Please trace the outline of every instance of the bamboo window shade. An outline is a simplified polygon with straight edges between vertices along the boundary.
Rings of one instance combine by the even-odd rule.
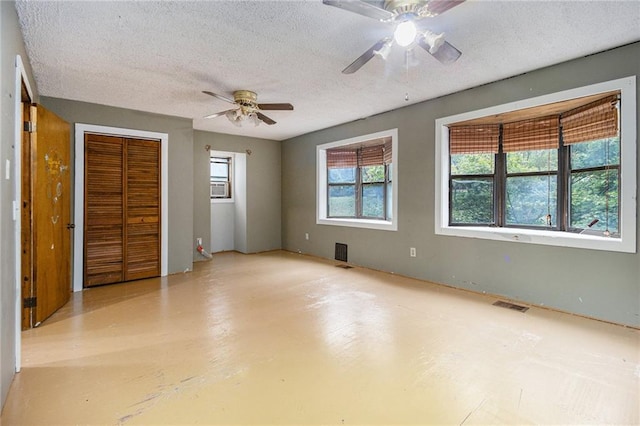
[[[383,160],[384,164],[391,164],[392,162],[392,145],[391,138],[387,138],[389,139],[384,143],[384,147]]]
[[[560,120],[562,125],[563,141],[565,145],[590,141],[614,137],[618,135],[618,111],[617,107],[618,99],[618,95],[611,95],[602,99],[563,113]]]
[[[344,149],[332,149],[326,151],[327,161],[327,168],[353,168],[357,166],[357,154],[355,150],[351,149]]]
[[[449,145],[451,154],[498,153],[499,143],[499,137],[500,129],[499,124],[489,124],[487,125],[473,125],[453,126],[449,128]]]
[[[502,148],[503,152],[511,152],[537,150],[552,149],[558,149],[559,145],[559,120],[557,115],[542,117],[503,124],[503,131]]]
[[[391,163],[392,155],[391,140],[389,139],[375,145],[356,146],[349,148],[342,147],[333,149],[328,149],[326,152],[328,168],[350,168],[383,165]]]

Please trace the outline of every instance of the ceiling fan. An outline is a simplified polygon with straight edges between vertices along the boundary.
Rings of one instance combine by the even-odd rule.
[[[424,19],[436,16],[464,2],[464,0],[375,0],[371,1],[359,0],[323,0],[324,4],[336,7],[387,23],[395,24],[394,34],[380,40],[341,72],[347,74],[354,73],[375,56],[379,56],[386,60],[394,43],[405,48],[409,52],[417,45],[425,50],[443,64],[453,63],[461,56],[461,52],[444,39],[444,33],[437,34],[424,27]]]
[[[289,103],[257,103],[257,93],[247,90],[237,90],[233,92],[233,100],[224,96],[208,91],[203,91],[203,93],[235,105],[234,108],[205,116],[204,119],[212,118],[224,115],[234,124],[240,127],[244,121],[249,121],[257,126],[261,121],[269,125],[277,124],[276,122],[262,113],[261,111],[272,110],[294,110],[293,106]]]

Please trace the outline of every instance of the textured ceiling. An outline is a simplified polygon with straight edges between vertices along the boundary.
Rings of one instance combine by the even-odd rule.
[[[432,31],[446,33],[448,41],[464,53],[453,65],[444,66],[422,50],[415,50],[415,63],[406,70],[402,53],[394,49],[387,63],[376,57],[353,75],[342,75],[341,70],[393,28],[363,16],[321,4],[321,0],[299,1],[170,1],[156,2],[16,1],[16,6],[39,95],[77,100],[194,119],[194,129],[280,140],[354,120],[640,40],[640,1],[468,1],[430,20]],[[237,88],[257,91],[259,103],[291,102],[296,110],[267,112],[278,124],[236,127],[223,117],[205,120],[200,117],[229,108],[229,104],[201,93],[204,89],[229,97]]]

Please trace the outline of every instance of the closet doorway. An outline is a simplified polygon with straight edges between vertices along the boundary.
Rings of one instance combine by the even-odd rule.
[[[167,134],[76,124],[76,194],[75,203],[76,231],[74,243],[74,291],[99,285],[167,275],[167,192],[166,155],[168,138]]]

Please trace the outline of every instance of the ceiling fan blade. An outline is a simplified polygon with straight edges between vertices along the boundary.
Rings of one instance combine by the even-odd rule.
[[[236,111],[236,109],[231,109],[229,110],[223,111],[205,116],[204,115],[203,119],[206,119],[218,117],[226,114],[229,112]]]
[[[431,53],[429,44],[422,38],[418,39],[418,44],[435,58],[439,61],[444,64],[449,64],[455,62],[462,54],[459,50],[449,43],[445,41],[435,53]]]
[[[221,100],[225,101],[229,103],[235,104],[235,101],[226,97],[217,94],[209,91],[203,91],[202,93],[212,96]]]
[[[423,9],[424,10],[426,9],[428,16],[435,16],[439,15],[456,6],[464,2],[466,0],[430,0],[427,4]]]
[[[256,114],[259,119],[269,125],[277,124],[276,123],[276,122],[270,118],[258,111],[256,111]]]
[[[343,74],[351,74],[357,71],[370,60],[375,56],[375,52],[380,50],[390,39],[388,38],[383,38],[375,44],[342,71]]]
[[[292,110],[295,108],[289,103],[269,103],[265,104],[261,103],[259,105],[258,103],[258,108],[262,110]]]
[[[394,14],[388,11],[383,8],[384,2],[382,1],[372,1],[350,0],[322,0],[325,5],[333,6],[368,17],[382,21],[385,21],[393,18]]]

